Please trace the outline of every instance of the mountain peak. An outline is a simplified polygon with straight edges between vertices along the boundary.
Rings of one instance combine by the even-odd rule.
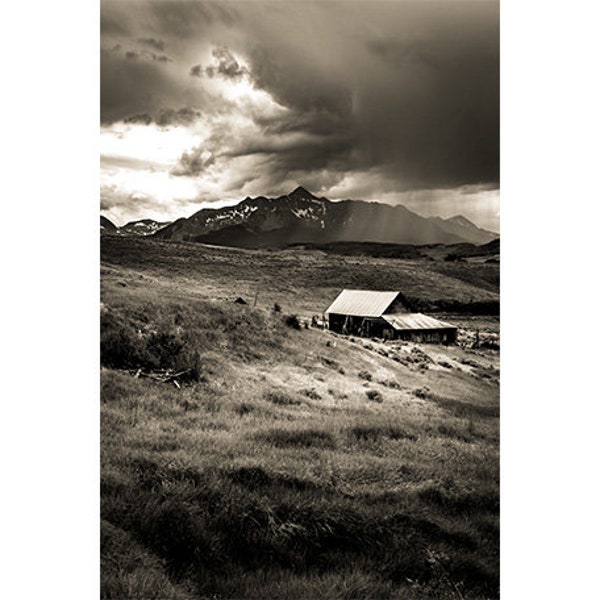
[[[317,199],[317,197],[315,196],[310,192],[301,186],[298,186],[289,196],[293,198],[299,198],[304,199],[308,198],[313,199]]]
[[[467,227],[473,228],[477,228],[477,226],[471,221],[462,215],[459,214],[445,220],[452,223],[454,223]]]
[[[220,209],[202,209],[189,218],[174,223],[156,232],[156,238],[213,243],[223,245],[249,247],[267,247],[271,245],[285,245],[298,242],[324,243],[341,241],[407,244],[454,243],[471,241],[459,232],[472,230],[450,223],[429,221],[401,205],[393,206],[356,200],[333,202],[324,197],[318,198],[301,185],[291,192],[272,199],[262,196]],[[486,235],[481,241],[490,241]]]

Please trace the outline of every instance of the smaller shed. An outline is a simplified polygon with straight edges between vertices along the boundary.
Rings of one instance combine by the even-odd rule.
[[[450,324],[420,313],[407,313],[405,314],[385,314],[381,316],[393,329],[395,333],[394,337],[398,339],[434,343],[455,343],[457,335],[457,328]]]

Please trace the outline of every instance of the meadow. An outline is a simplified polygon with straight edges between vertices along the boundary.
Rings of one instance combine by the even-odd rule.
[[[363,257],[340,257],[312,251],[253,251],[109,236],[102,240],[101,286],[101,597],[136,599],[321,598],[474,599],[499,597],[499,363],[497,266]],[[441,346],[350,338],[301,325],[312,314],[321,314],[342,286],[400,290],[421,306],[458,309],[459,345]],[[142,375],[167,369],[185,373],[177,383],[161,383]],[[241,295],[249,304],[233,303]]]

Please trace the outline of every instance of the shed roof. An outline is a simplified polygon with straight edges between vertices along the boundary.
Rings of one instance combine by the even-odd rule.
[[[378,317],[382,316],[386,309],[394,302],[400,293],[397,291],[384,291],[352,290],[344,289],[325,312],[330,313],[364,317]]]
[[[447,329],[457,329],[456,327],[448,323],[441,321],[429,316],[418,313],[405,313],[401,314],[385,314],[381,316],[396,330],[424,330]]]

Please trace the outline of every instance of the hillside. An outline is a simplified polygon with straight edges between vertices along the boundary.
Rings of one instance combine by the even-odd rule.
[[[190,241],[250,248],[277,246],[301,242],[324,243],[339,241],[372,242],[404,244],[455,243],[468,240],[431,220],[419,216],[401,205],[395,206],[351,200],[333,202],[325,198],[318,198],[300,186],[290,194],[275,198],[247,198],[234,206],[217,209],[203,209],[186,219],[180,219],[156,233],[155,237],[166,240]]]
[[[497,298],[496,266],[414,259],[405,260],[331,255],[296,248],[279,252],[215,247],[134,237],[106,236],[102,239],[101,316],[101,436],[102,598],[234,599],[359,598],[406,600],[481,600],[499,597],[499,356],[497,346],[475,347],[473,337],[498,339],[497,317],[449,316],[459,328],[459,345],[450,347],[349,338],[325,331],[295,327],[289,313],[308,316],[319,310],[346,282],[387,287],[401,286],[414,298],[467,302],[469,298]],[[150,378],[166,368],[186,373],[176,385]],[[245,306],[232,302],[240,294],[250,302]],[[282,313],[272,310],[278,300]]]
[[[155,237],[145,238],[108,236],[101,241],[101,258],[106,266],[123,268],[132,273],[140,272],[170,287],[175,280],[178,289],[215,298],[238,297],[253,298],[258,293],[260,306],[271,306],[276,302],[301,315],[321,314],[342,288],[385,290],[400,289],[417,310],[446,311],[461,313],[499,314],[499,266],[495,264],[460,262],[447,262],[442,259],[453,246],[437,248],[441,255],[437,261],[428,257],[418,260],[409,258],[397,259],[357,255],[343,256],[295,247],[279,251],[256,250],[211,246],[188,242],[159,241]]]
[[[415,245],[409,244],[392,244],[361,242],[302,243],[289,244],[289,248],[297,248],[303,250],[310,250],[346,256],[368,256],[376,258],[405,259],[426,259],[447,260],[448,256],[454,256],[459,259],[482,261],[499,257],[500,249],[500,242],[499,238],[485,244],[477,245],[471,243]]]

